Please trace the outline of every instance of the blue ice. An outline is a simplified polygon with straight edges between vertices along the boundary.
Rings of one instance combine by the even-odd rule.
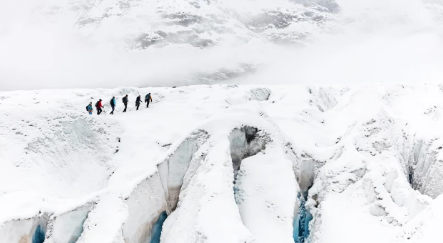
[[[300,196],[300,193],[298,196],[300,200],[300,204],[299,211],[295,217],[294,216],[293,227],[293,236],[295,243],[304,243],[305,241],[308,237],[310,232],[309,229],[309,223],[313,218],[312,214],[305,208],[305,204],[306,202],[304,198]]]
[[[32,243],[43,243],[45,239],[45,232],[39,224],[36,229],[32,238]]]
[[[160,239],[162,230],[163,223],[164,223],[167,217],[167,214],[164,210],[160,215],[153,227],[152,230],[152,237],[150,243],[160,243]]]

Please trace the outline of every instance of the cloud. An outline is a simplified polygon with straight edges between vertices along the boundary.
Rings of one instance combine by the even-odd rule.
[[[261,41],[259,34],[250,33],[236,22],[227,27],[238,28],[231,38],[212,47],[202,48],[190,48],[181,44],[174,44],[161,47],[152,47],[142,50],[128,50],[125,46],[131,33],[125,31],[125,27],[134,25],[130,17],[120,19],[130,24],[125,25],[114,22],[107,23],[107,28],[82,30],[67,17],[69,21],[65,21],[59,16],[45,16],[42,20],[39,12],[45,0],[33,1],[24,0],[12,1],[0,0],[0,90],[132,86],[162,86],[191,84],[202,81],[195,74],[204,74],[208,76],[221,70],[234,70],[245,64],[252,64],[258,67],[253,74],[237,77],[231,80],[215,79],[214,82],[285,84],[291,83],[322,84],[352,83],[359,82],[438,82],[443,75],[441,68],[443,57],[442,26],[434,12],[430,11],[422,2],[414,0],[337,0],[342,12],[337,13],[331,28],[315,34],[315,41],[303,47],[298,46],[274,44],[267,41]],[[249,1],[243,1],[236,5],[236,1],[225,0],[231,8],[244,11]],[[137,20],[135,29],[143,29],[143,26],[158,26],[158,22],[139,25],[142,21],[155,21],[144,18]],[[265,0],[253,8],[273,8]],[[244,36],[236,36],[237,31],[253,36],[245,42]],[[62,5],[61,12],[68,10],[70,5]],[[289,2],[280,0],[281,6],[285,6]]]

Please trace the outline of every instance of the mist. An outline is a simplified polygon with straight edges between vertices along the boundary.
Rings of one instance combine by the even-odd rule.
[[[339,10],[321,15],[326,17],[320,22],[301,21],[292,23],[284,29],[266,30],[259,33],[247,29],[250,20],[243,16],[260,16],[261,11],[275,10],[287,12],[294,4],[291,0],[267,1],[238,1],[222,0],[210,5],[201,4],[195,9],[185,1],[165,1],[164,6],[158,6],[158,2],[147,0],[143,6],[130,5],[120,12],[121,7],[104,14],[100,11],[115,5],[119,1],[84,1],[86,6],[74,5],[69,1],[58,1],[54,8],[54,1],[30,1],[26,0],[12,1],[0,0],[0,90],[56,88],[109,88],[119,86],[175,86],[204,83],[269,84],[333,84],[390,82],[397,83],[428,83],[439,82],[443,76],[443,29],[441,23],[443,8],[439,1],[397,0],[338,0]],[[177,11],[189,11],[195,19],[185,18],[192,23],[172,25],[164,20],[158,12],[172,7]],[[162,42],[146,41],[139,36],[155,36],[167,30],[171,33],[180,33]],[[291,42],[273,41],[274,36],[283,36],[300,32],[307,37]],[[190,35],[188,30],[198,24],[199,28]],[[212,19],[225,21],[220,24],[211,22]],[[95,24],[82,24],[93,20]],[[301,5],[292,12],[298,13]],[[87,11],[71,11],[75,8]],[[203,12],[208,15],[198,16]],[[219,28],[226,28],[222,33]]]

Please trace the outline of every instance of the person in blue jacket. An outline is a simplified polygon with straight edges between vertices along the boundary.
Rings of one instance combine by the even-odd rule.
[[[110,113],[111,114],[113,114],[116,104],[115,96],[114,95],[110,101],[110,103],[112,110]]]
[[[87,105],[86,109],[90,116],[91,115],[92,115],[93,110],[92,106],[92,102],[90,102],[88,106]]]

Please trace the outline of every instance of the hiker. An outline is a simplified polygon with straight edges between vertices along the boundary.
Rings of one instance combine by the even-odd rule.
[[[97,110],[97,115],[100,115],[102,111],[103,106],[104,107],[101,102],[103,100],[99,99],[95,105]]]
[[[86,109],[90,116],[91,115],[92,115],[93,110],[92,106],[92,102],[90,102],[88,106],[87,105]]]
[[[115,96],[114,95],[110,101],[110,103],[112,110],[110,113],[111,114],[113,114],[116,104]]]
[[[125,108],[123,112],[126,112],[127,108],[128,99],[128,95],[126,94],[125,98],[124,96],[122,100],[124,104]]]
[[[147,107],[148,108],[149,107],[149,103],[153,101],[152,100],[151,93],[148,93],[145,97],[145,101],[147,104],[146,108]]]
[[[139,96],[141,95],[137,96],[135,104],[136,106],[136,110],[138,110],[141,102],[141,97]]]

